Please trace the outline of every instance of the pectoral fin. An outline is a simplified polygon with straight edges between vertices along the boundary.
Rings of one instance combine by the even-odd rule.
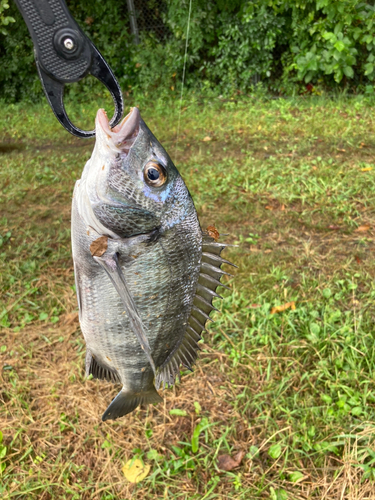
[[[137,337],[140,344],[146,355],[155,374],[155,365],[152,358],[150,346],[146,335],[146,331],[139,314],[135,303],[127,284],[118,261],[117,253],[107,253],[100,257],[93,256],[94,260],[106,271],[117,291],[123,303],[126,312],[129,318],[131,327]]]

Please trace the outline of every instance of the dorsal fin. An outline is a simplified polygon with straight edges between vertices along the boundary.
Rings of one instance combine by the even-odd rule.
[[[228,274],[221,270],[221,265],[224,263],[235,266],[221,257],[221,253],[227,245],[220,243],[216,243],[215,240],[206,234],[203,234],[203,242],[201,268],[192,308],[185,333],[180,342],[157,371],[155,384],[157,388],[173,385],[180,374],[180,365],[191,370],[198,356],[199,347],[198,343],[201,339],[201,334],[205,329],[205,322],[210,319],[209,315],[212,310],[218,310],[211,304],[214,298],[223,298],[215,292],[219,286],[227,287],[221,284],[220,279],[223,274]]]

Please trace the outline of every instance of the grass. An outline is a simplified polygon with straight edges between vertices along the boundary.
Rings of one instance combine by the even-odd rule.
[[[362,98],[343,99],[305,98],[282,100],[203,101],[191,94],[182,107],[180,134],[176,137],[179,104],[172,102],[139,102],[143,117],[175,161],[192,193],[203,227],[214,224],[227,241],[240,245],[227,251],[227,257],[240,267],[219,305],[221,311],[204,337],[203,351],[194,373],[183,376],[182,383],[164,393],[165,404],[143,408],[118,421],[101,423],[100,416],[118,389],[107,383],[85,379],[83,371],[85,347],[78,323],[70,245],[70,207],[72,188],[93,148],[93,142],[75,139],[63,131],[46,106],[3,105],[0,120],[0,258],[0,364],[1,370],[0,407],[0,490],[3,499],[139,499],[146,498],[187,499],[332,499],[362,500],[375,498],[375,347],[374,336],[375,262],[373,257],[375,228],[375,135],[372,102]],[[137,485],[128,483],[121,470],[126,460],[139,458],[152,467],[148,476]],[[89,127],[98,106],[71,105],[71,115]],[[218,456],[233,455],[243,450],[242,464],[228,472],[218,469]],[[292,302],[296,305],[272,315],[271,308]]]

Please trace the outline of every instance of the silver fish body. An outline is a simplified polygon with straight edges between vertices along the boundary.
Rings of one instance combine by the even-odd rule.
[[[96,121],[96,144],[92,155],[74,189],[72,209],[72,245],[80,324],[87,345],[86,374],[121,383],[122,389],[103,415],[103,420],[114,419],[133,411],[139,404],[162,401],[154,386],[174,384],[181,364],[190,368],[196,358],[200,336],[212,307],[212,301],[222,273],[220,252],[224,248],[202,233],[192,199],[180,175],[167,154],[141,118],[138,109],[134,108],[121,125],[110,131],[105,113],[99,109]],[[103,236],[105,247],[96,255],[91,246]]]

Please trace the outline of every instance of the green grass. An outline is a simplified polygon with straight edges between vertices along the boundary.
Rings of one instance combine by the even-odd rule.
[[[286,100],[246,99],[238,101],[202,100],[192,94],[183,102],[180,132],[176,137],[179,102],[129,102],[140,105],[142,116],[175,161],[195,201],[203,228],[214,224],[225,240],[238,245],[227,250],[227,257],[239,266],[217,306],[222,309],[205,335],[202,355],[193,374],[186,374],[175,388],[164,393],[165,404],[143,408],[116,422],[102,423],[99,418],[117,390],[109,384],[83,378],[84,343],[78,324],[70,246],[70,205],[73,186],[92,150],[93,142],[76,139],[65,133],[46,106],[3,105],[0,120],[0,364],[1,371],[0,401],[0,490],[2,498],[59,499],[93,499],[162,498],[191,500],[232,499],[373,499],[375,492],[375,350],[374,333],[375,135],[372,102],[360,97],[349,99],[302,98]],[[128,484],[120,468],[134,456],[151,465],[149,476],[137,485]],[[99,103],[89,106],[71,105],[70,114],[89,128]],[[218,468],[218,456],[243,450],[242,464],[227,473]],[[293,301],[296,307],[272,315],[271,308]]]

